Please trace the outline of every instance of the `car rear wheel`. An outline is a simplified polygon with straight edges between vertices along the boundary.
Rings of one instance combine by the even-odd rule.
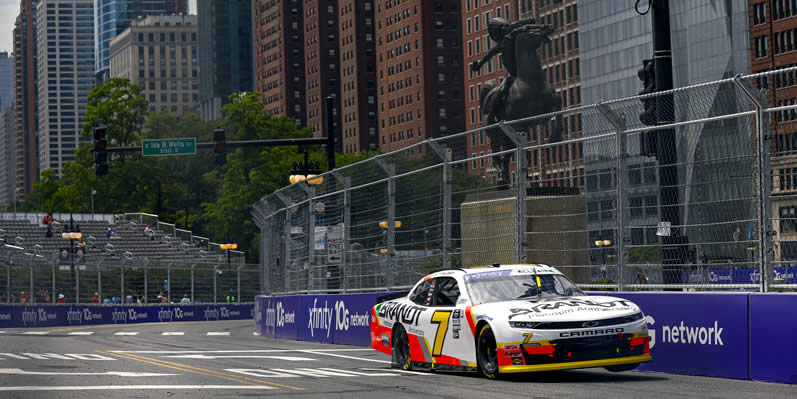
[[[479,330],[477,341],[477,357],[478,367],[481,373],[487,378],[494,379],[499,376],[499,371],[497,359],[497,347],[494,335],[489,325],[485,323]]]
[[[605,369],[611,372],[621,372],[633,370],[639,366],[639,363],[633,363],[629,364],[624,364],[618,365],[606,366]]]
[[[391,366],[394,368],[399,368],[405,370],[411,370],[411,362],[409,342],[407,334],[404,328],[400,324],[393,331],[392,353]]]

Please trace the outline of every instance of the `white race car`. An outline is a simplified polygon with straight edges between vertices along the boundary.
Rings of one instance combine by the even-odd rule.
[[[613,371],[626,371],[651,360],[647,323],[641,309],[629,300],[606,296],[588,296],[557,270],[549,265],[496,265],[492,267],[441,271],[426,276],[408,293],[382,297],[371,313],[371,344],[374,349],[392,355],[392,366],[407,370],[418,369],[478,370],[488,378],[495,378],[503,373],[510,373],[600,367]]]

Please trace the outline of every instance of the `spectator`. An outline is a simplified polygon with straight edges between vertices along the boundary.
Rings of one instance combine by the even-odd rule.
[[[132,294],[128,294],[125,298],[125,303],[128,304],[133,304],[133,298]]]
[[[48,290],[45,289],[42,296],[43,302],[44,303],[50,303],[51,299],[50,295]]]
[[[46,231],[45,236],[47,238],[52,238],[53,234],[52,230],[51,230],[50,226],[48,226]]]
[[[63,293],[58,295],[57,303],[61,304],[65,304],[66,303],[66,299]]]
[[[168,296],[164,295],[161,291],[157,297],[158,301],[162,303],[167,303],[168,299]]]
[[[83,239],[82,237],[81,237],[78,242],[78,247],[86,248],[86,243]]]
[[[186,296],[188,295],[184,294],[182,299],[180,301],[181,304],[190,304],[191,302],[191,300]]]
[[[49,212],[43,219],[42,221],[43,225],[51,226],[54,221],[54,219],[52,215],[52,212]]]
[[[98,304],[100,301],[98,294],[98,292],[95,292],[93,298],[92,296],[91,303],[94,304]]]
[[[116,304],[121,304],[121,298],[118,296],[113,296],[112,299],[113,303]]]
[[[138,292],[137,291],[135,298],[136,296],[136,302],[137,304],[141,304],[143,303],[142,299],[142,295]]]
[[[110,298],[106,297],[103,301],[103,304],[111,304],[112,302]]]
[[[112,239],[116,239],[120,238],[118,234],[116,233],[115,229],[111,229],[108,238]]]
[[[29,296],[25,291],[21,291],[20,294],[19,299],[19,303],[29,303]]]
[[[145,227],[144,232],[145,237],[147,237],[151,239],[149,240],[154,240],[154,232],[151,226],[151,224],[149,224]]]

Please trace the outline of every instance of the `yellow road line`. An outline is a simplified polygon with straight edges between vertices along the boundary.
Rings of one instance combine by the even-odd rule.
[[[256,384],[239,379],[220,376],[213,374],[196,371],[184,368],[166,365],[158,363],[126,356],[109,352],[96,351],[106,353],[110,355],[129,360],[133,360],[154,365],[168,368],[191,373],[197,374],[205,376],[215,377],[227,380],[245,384],[249,385],[262,386],[266,386],[275,389],[280,389],[266,384]]]
[[[296,390],[305,390],[305,388],[297,387],[270,382],[266,382],[257,379],[205,369],[184,364],[126,353],[123,354],[115,351],[100,351],[113,356],[117,356],[152,364],[160,365],[164,367],[180,369],[184,371],[193,372],[201,374],[209,373],[213,376],[217,376],[220,378],[235,379],[239,381],[245,380],[248,381],[263,385],[271,385],[284,388]]]

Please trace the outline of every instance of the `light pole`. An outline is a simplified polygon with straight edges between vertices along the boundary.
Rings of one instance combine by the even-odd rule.
[[[75,266],[74,255],[74,239],[82,239],[82,234],[80,231],[79,225],[75,226],[72,216],[70,216],[69,226],[65,226],[64,231],[62,234],[62,239],[70,239],[70,249],[69,253],[70,259],[70,268],[72,272],[72,277],[75,288],[75,303],[79,303],[79,272]]]
[[[91,214],[94,215],[94,196],[96,193],[96,189],[95,191],[92,187],[91,192]]]
[[[227,297],[227,302],[229,303],[231,302],[230,298],[230,294],[232,291],[232,276],[231,272],[230,251],[238,248],[236,243],[228,243],[226,244],[220,244],[220,248],[226,251],[227,264],[228,272],[229,289]]]
[[[610,246],[613,243],[609,240],[596,240],[594,243],[596,247],[597,247],[601,254],[601,260],[602,264],[601,268],[602,272],[602,276],[604,280],[607,278],[606,263],[606,252],[605,254],[606,247]]]
[[[302,149],[304,157],[303,163],[294,162],[289,181],[291,184],[305,180],[308,184],[317,185],[322,184],[324,180],[322,176],[316,176],[321,173],[318,162],[309,162],[309,153],[307,147],[303,147]]]

